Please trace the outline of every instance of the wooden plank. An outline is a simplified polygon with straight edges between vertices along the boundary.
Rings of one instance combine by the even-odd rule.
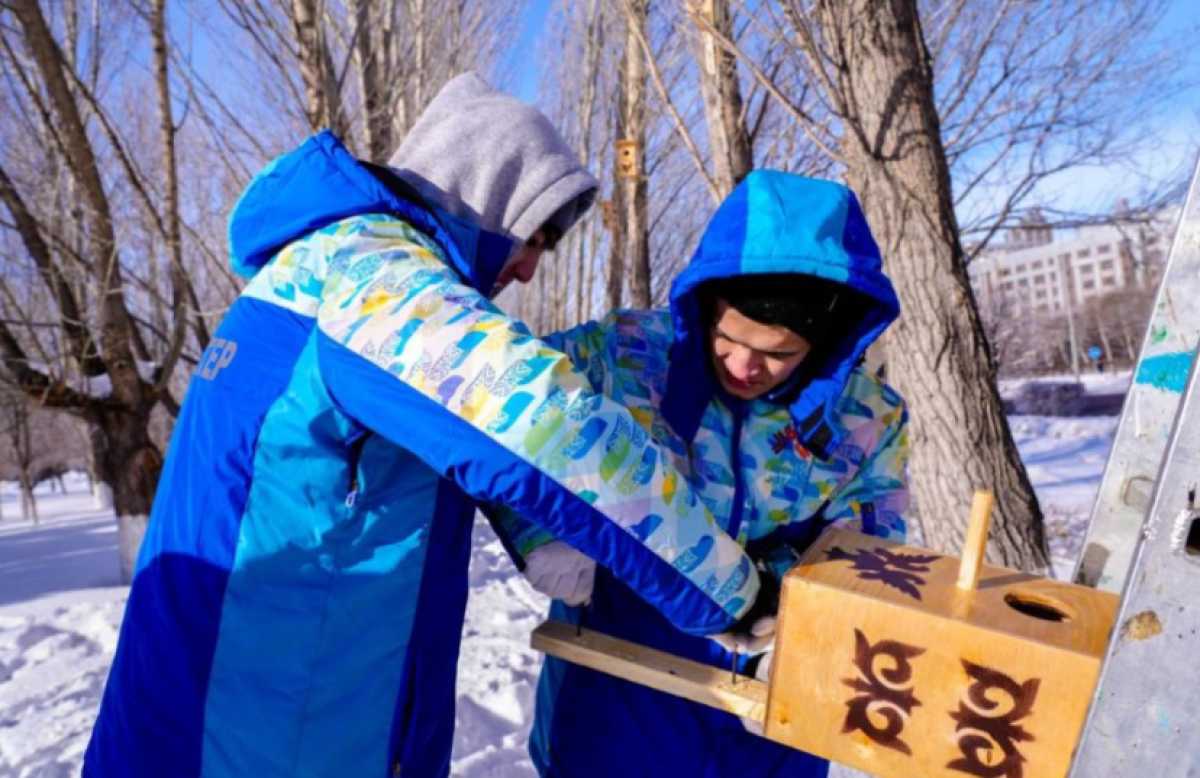
[[[532,632],[531,645],[536,650],[620,678],[759,722],[765,721],[767,685],[747,676],[734,676],[730,672],[586,629],[577,635],[576,626],[554,621],[546,621]]]

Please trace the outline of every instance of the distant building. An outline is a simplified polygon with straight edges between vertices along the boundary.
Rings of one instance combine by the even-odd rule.
[[[1175,211],[1167,212],[1149,222],[1122,220],[1118,214],[1111,223],[1074,228],[1061,238],[1036,210],[1018,226],[1008,230],[1004,240],[990,246],[970,263],[969,274],[977,300],[985,313],[1064,315],[1078,309],[1090,299],[1133,286],[1142,287],[1156,283],[1161,274],[1175,221]]]

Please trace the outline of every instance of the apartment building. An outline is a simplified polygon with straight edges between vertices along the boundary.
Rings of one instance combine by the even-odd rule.
[[[985,315],[1066,315],[1086,304],[1088,300],[1125,288],[1157,283],[1166,257],[1175,213],[1165,213],[1149,223],[1114,220],[1108,224],[1084,226],[1058,234],[1036,213],[976,258],[969,266],[969,274],[976,297]]]

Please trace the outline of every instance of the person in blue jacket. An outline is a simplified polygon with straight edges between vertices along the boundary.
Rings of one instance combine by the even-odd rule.
[[[466,595],[470,536],[476,499],[509,505],[602,562],[680,630],[699,635],[724,632],[753,611],[759,580],[753,565],[626,408],[595,392],[568,357],[495,308],[488,297],[511,280],[527,281],[547,243],[570,227],[590,202],[596,185],[543,115],[468,74],[451,81],[431,103],[386,168],[359,163],[331,133],[321,133],[258,173],[233,210],[229,234],[233,266],[251,280],[228,312],[195,371],[173,435],[135,572],[117,649],[82,770],[87,778],[295,778],[301,776],[446,776],[449,770],[454,714],[454,680]]]
[[[669,310],[623,311],[546,339],[570,354],[595,387],[630,409],[649,436],[672,451],[672,460],[726,531],[753,556],[775,587],[823,528],[833,523],[901,542],[905,537],[907,413],[900,397],[861,365],[865,350],[899,314],[898,302],[856,197],[842,184],[764,169],[750,173],[717,209],[688,267],[673,281]],[[827,761],[752,735],[735,716],[553,658],[546,658],[539,682],[529,753],[543,778],[657,777],[728,778],[735,776],[817,778],[828,773]],[[495,516],[534,587],[556,599],[550,616],[714,666],[764,674],[768,662],[750,655],[770,648],[774,636],[768,617],[740,641],[686,635],[635,596],[621,575],[579,553],[571,541],[504,508]]]

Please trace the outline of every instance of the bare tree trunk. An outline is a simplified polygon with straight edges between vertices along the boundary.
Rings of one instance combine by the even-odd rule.
[[[38,519],[36,504],[33,494],[32,468],[34,453],[32,449],[29,418],[30,414],[29,402],[23,394],[6,392],[0,393],[0,421],[11,448],[11,462],[16,468],[20,498],[21,516],[23,520],[37,523]]]
[[[19,475],[19,479],[21,503],[21,515],[23,521],[30,521],[36,525],[40,522],[37,508],[36,499],[33,493],[33,486],[30,474],[27,468],[21,468]]]
[[[87,451],[89,470],[89,477],[92,483],[93,507],[98,510],[105,510],[113,508],[113,493],[112,482],[106,472],[104,466],[106,459],[106,441],[103,433],[94,423],[85,422],[87,437]]]
[[[602,220],[610,235],[608,265],[606,281],[606,306],[609,310],[621,308],[624,283],[625,255],[624,219],[620,209],[625,198],[624,191],[626,184],[620,173],[618,164],[613,164],[613,193],[612,200],[601,202]]]
[[[926,544],[951,552],[961,548],[973,488],[990,488],[997,498],[989,551],[990,560],[1027,571],[1049,567],[1040,508],[1012,438],[995,383],[995,367],[969,282],[953,206],[950,178],[933,93],[933,71],[914,0],[820,0],[818,14],[826,42],[845,54],[844,67],[835,70],[848,123],[841,145],[849,183],[860,195],[905,311],[886,339],[889,377],[910,404],[913,442],[910,476]]]
[[[187,294],[187,280],[183,262],[178,177],[175,148],[176,129],[174,125],[170,90],[169,69],[166,36],[166,0],[154,0],[150,24],[160,113],[160,137],[163,153],[163,168],[166,199],[163,221],[165,226],[174,323],[165,352],[161,357],[158,367],[160,377],[155,393],[169,393],[167,383],[182,353],[187,337],[189,316]],[[151,256],[151,265],[156,264]]]
[[[604,26],[599,0],[591,0],[588,11],[586,28],[583,79],[583,87],[578,106],[580,121],[579,156],[586,164],[592,161],[592,133],[598,80],[601,74],[598,65],[604,42]],[[576,254],[576,288],[573,325],[585,321],[587,314],[587,304],[590,300],[592,275],[591,269],[594,265],[595,253],[589,249],[590,237],[593,233],[592,223],[586,220],[572,231],[577,236],[572,246]]]
[[[430,27],[426,12],[425,0],[410,0],[409,9],[409,17],[414,24],[413,73],[414,78],[413,89],[413,100],[418,112],[422,109],[427,99],[428,57],[428,43]]]
[[[305,113],[313,131],[328,127],[343,140],[349,141],[334,69],[320,20],[318,0],[292,0],[292,19],[298,48],[301,77],[305,87]]]
[[[743,103],[737,72],[737,58],[722,45],[721,38],[733,40],[733,22],[728,0],[701,0],[693,10],[697,17],[701,45],[700,68],[700,81],[716,183],[721,197],[727,195],[747,174],[753,167],[752,145],[743,114]]]
[[[376,44],[377,36],[376,24],[371,12],[376,4],[366,0],[349,0],[347,8],[354,23],[354,34],[355,58],[362,98],[367,154],[372,162],[385,163],[393,148],[391,108],[387,101],[388,89],[382,78],[385,68],[385,63]]]
[[[621,199],[619,208],[624,246],[624,260],[630,271],[630,304],[636,308],[649,308],[651,304],[651,275],[649,246],[646,165],[646,115],[645,96],[646,78],[645,59],[640,53],[639,38],[645,35],[649,0],[630,0],[626,16],[627,32],[621,83],[622,92],[620,134],[623,143],[618,149],[618,175],[622,178]]]
[[[1119,323],[1121,338],[1125,354],[1125,360],[1132,364],[1136,359],[1138,354],[1133,335],[1128,318],[1122,317]]]
[[[30,521],[35,525],[40,523],[36,500],[33,491],[33,486],[28,470],[22,470],[20,474],[21,510],[22,521]]]
[[[1111,363],[1114,355],[1105,320],[1105,312],[1101,309],[1100,305],[1096,305],[1093,309],[1094,319],[1103,352],[1102,358]]]
[[[34,455],[31,443],[29,409],[27,401],[22,397],[18,397],[13,400],[14,418],[13,440],[19,473],[21,496],[22,519],[38,524],[39,518],[36,501],[33,491],[32,467]]]
[[[1064,295],[1065,314],[1067,325],[1067,330],[1069,353],[1069,363],[1072,374],[1078,379],[1080,374],[1079,357],[1079,340],[1076,327],[1076,318],[1074,286],[1074,281],[1071,277],[1071,271],[1068,263],[1064,261],[1060,265],[1061,271],[1069,280]]]

